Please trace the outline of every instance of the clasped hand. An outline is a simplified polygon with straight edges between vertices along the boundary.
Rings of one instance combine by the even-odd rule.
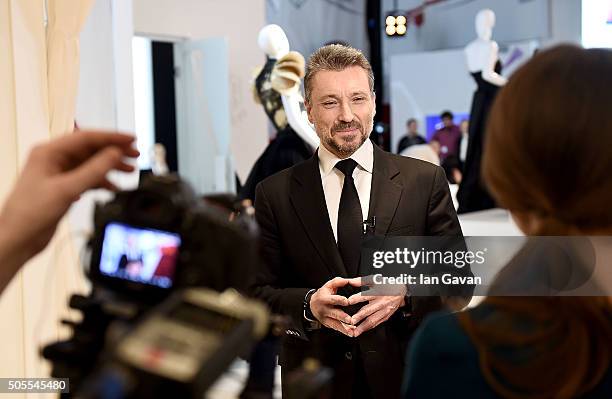
[[[386,321],[394,314],[397,309],[404,305],[404,300],[406,292],[406,287],[402,287],[400,292],[393,292],[394,295],[379,295],[373,290],[357,293],[347,298],[338,294],[338,290],[345,286],[360,287],[369,286],[368,279],[359,277],[351,279],[336,277],[325,284],[312,295],[310,302],[310,309],[317,320],[323,325],[338,331],[350,337],[356,337]],[[342,307],[368,302],[358,312],[351,316],[346,313]]]

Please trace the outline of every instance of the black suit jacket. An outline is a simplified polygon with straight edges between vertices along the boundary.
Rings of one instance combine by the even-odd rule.
[[[254,295],[267,302],[273,312],[290,316],[291,327],[283,340],[280,357],[283,373],[300,366],[304,358],[310,356],[317,357],[336,371],[336,383],[349,388],[354,381],[340,371],[341,364],[349,357],[348,353],[358,344],[370,388],[374,397],[399,398],[405,351],[411,334],[425,314],[440,308],[440,298],[413,298],[410,309],[398,310],[391,319],[357,338],[351,338],[324,327],[320,330],[306,331],[303,315],[303,300],[308,290],[320,287],[335,276],[348,277],[335,241],[328,214],[320,174],[318,157],[316,153],[312,158],[265,179],[257,187],[255,205],[262,243],[263,263],[255,278]],[[375,234],[381,236],[422,235],[462,235],[443,169],[433,164],[384,152],[374,144],[374,160],[369,212],[369,217],[376,216]]]

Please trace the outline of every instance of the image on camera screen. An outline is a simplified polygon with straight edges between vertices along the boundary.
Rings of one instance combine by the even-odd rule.
[[[155,286],[163,288],[168,288],[172,286],[177,260],[179,247],[181,243],[180,236],[175,233],[152,229],[140,228],[118,223],[109,223],[105,228],[100,263],[100,270],[101,274],[111,277]]]

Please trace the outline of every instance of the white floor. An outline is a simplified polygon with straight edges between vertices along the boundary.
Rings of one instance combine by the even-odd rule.
[[[523,234],[514,222],[507,210],[497,208],[489,210],[459,215],[459,219],[464,236],[522,236]]]
[[[209,399],[233,399],[238,397],[246,381],[248,373],[248,363],[243,360],[236,360],[229,369],[211,388],[207,393],[206,398]],[[275,388],[274,397],[277,398],[281,398],[281,387],[280,389],[281,379],[280,366],[276,366]]]

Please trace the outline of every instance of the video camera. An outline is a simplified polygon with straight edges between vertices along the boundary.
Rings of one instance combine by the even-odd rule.
[[[147,303],[154,303],[166,297],[169,292],[179,288],[199,286],[221,291],[229,287],[242,291],[247,289],[257,261],[256,226],[251,205],[236,205],[231,209],[216,205],[219,201],[208,201],[198,198],[188,185],[174,176],[148,176],[136,191],[119,192],[111,202],[96,206],[94,221],[94,235],[91,241],[92,254],[89,275],[94,287],[107,290],[121,296]]]
[[[120,192],[109,203],[96,205],[94,219],[94,234],[88,245],[92,252],[88,274],[93,290],[88,296],[72,295],[69,306],[82,311],[83,317],[79,323],[63,321],[74,329],[71,339],[51,344],[42,349],[43,356],[52,362],[52,376],[70,379],[70,393],[62,397],[112,397],[117,398],[163,396],[173,392],[181,397],[199,397],[237,356],[247,355],[256,343],[267,334],[269,327],[268,311],[264,305],[240,295],[247,290],[258,259],[254,210],[248,203],[237,204],[228,197],[198,198],[188,185],[173,175],[146,177],[136,190]]]

